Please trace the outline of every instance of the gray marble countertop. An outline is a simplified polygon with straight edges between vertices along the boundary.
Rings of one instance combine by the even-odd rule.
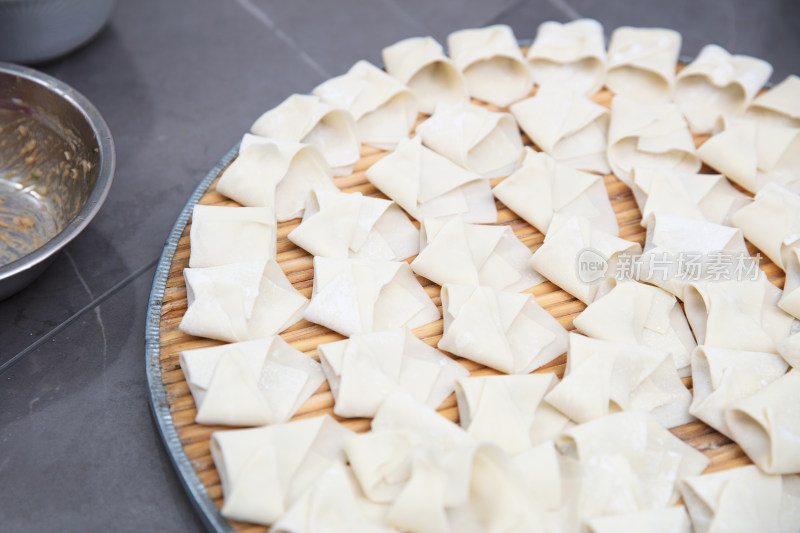
[[[696,55],[703,44],[716,43],[735,53],[754,55],[773,63],[775,82],[800,71],[800,4],[797,0],[725,1],[672,0],[668,2],[569,0],[512,1],[346,0],[120,0],[110,23],[93,42],[63,59],[38,67],[76,88],[94,102],[109,124],[117,145],[118,169],[108,200],[91,225],[61,253],[46,273],[27,289],[0,304],[0,366],[14,358],[17,362],[0,375],[0,529],[4,531],[197,531],[203,528],[170,463],[149,411],[144,366],[144,320],[154,267],[172,223],[196,185],[223,154],[236,143],[255,118],[294,92],[303,93],[362,58],[379,63],[381,47],[410,36],[430,34],[443,43],[449,31],[495,23],[511,24],[518,38],[531,39],[541,21],[596,17],[609,32],[621,25],[670,27],[683,33],[683,54]]]

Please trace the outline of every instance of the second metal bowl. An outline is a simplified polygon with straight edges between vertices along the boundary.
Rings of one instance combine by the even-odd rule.
[[[115,0],[0,0],[0,61],[6,61],[22,63],[39,63],[57,58],[81,46],[97,34],[107,22],[115,4]]]

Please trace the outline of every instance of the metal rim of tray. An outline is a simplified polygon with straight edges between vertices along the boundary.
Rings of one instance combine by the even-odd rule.
[[[234,158],[238,153],[239,143],[230,149],[208,173],[195,189],[180,213],[169,234],[157,266],[149,298],[145,334],[146,374],[150,392],[149,403],[160,434],[180,480],[208,531],[224,533],[233,533],[233,529],[212,500],[185,452],[172,418],[162,377],[160,354],[160,328],[162,304],[169,272],[177,246],[195,206],[221,172]]]

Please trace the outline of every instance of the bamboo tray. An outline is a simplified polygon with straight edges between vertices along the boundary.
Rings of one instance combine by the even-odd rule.
[[[177,328],[188,304],[182,270],[188,266],[190,248],[189,237],[191,212],[195,204],[235,206],[239,205],[216,192],[215,186],[221,173],[238,154],[238,144],[226,154],[199,185],[183,209],[171,232],[158,265],[150,298],[146,336],[147,374],[151,392],[151,406],[172,460],[184,485],[210,531],[226,531],[266,532],[268,528],[251,524],[228,521],[218,512],[223,502],[220,481],[209,451],[210,435],[215,431],[231,428],[195,425],[196,408],[179,365],[179,353],[184,350],[218,345],[222,343],[185,334]],[[706,455],[712,461],[707,472],[751,464],[739,446],[700,421],[671,429],[674,434]],[[288,233],[298,225],[299,219],[278,224],[277,239],[277,260],[292,283],[305,297],[310,297],[313,283],[312,256],[287,239]],[[641,214],[628,187],[612,175],[606,175],[605,184],[620,227],[620,236],[643,245],[646,234],[640,224]],[[585,308],[584,304],[549,281],[529,290],[538,302],[568,330],[574,330],[573,319]],[[290,345],[318,360],[316,345],[345,338],[321,326],[302,320],[280,334]],[[385,198],[365,177],[364,171],[389,152],[362,146],[361,157],[352,174],[335,178],[336,185],[345,192],[361,192],[366,195]],[[327,413],[355,431],[362,432],[369,430],[370,419],[343,419],[332,415],[333,398],[326,381],[299,410],[294,419],[313,417]],[[534,252],[542,243],[544,236],[497,200],[498,224],[511,226],[517,237]],[[424,341],[435,347],[442,334],[442,319],[413,331]],[[760,265],[774,285],[783,288],[784,272],[765,257]],[[437,410],[452,421],[459,420],[454,393]],[[441,311],[440,287],[424,278],[417,278]],[[555,372],[560,378],[565,370],[566,354],[535,372]],[[474,362],[455,357],[476,376],[499,373]],[[592,99],[608,108],[613,95],[605,88]],[[708,136],[695,136],[698,147]],[[690,378],[684,378],[684,383],[691,388]],[[493,110],[499,108],[474,101]],[[492,180],[492,187],[500,182],[501,178]],[[750,254],[757,250],[748,243]],[[523,135],[525,145],[533,144]],[[701,172],[713,172],[704,166]],[[417,124],[427,117],[420,115]]]

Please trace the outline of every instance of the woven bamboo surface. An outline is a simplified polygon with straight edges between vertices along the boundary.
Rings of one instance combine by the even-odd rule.
[[[160,349],[163,380],[173,420],[187,455],[213,501],[221,508],[222,496],[220,481],[209,451],[210,436],[215,431],[231,428],[195,424],[196,407],[179,365],[179,353],[184,350],[219,345],[220,342],[191,336],[179,331],[178,326],[187,306],[185,285],[182,272],[188,265],[190,250],[190,222],[184,230],[170,268],[161,312]],[[708,472],[751,464],[740,447],[702,422],[695,422],[672,429],[673,433],[708,456],[711,462]],[[278,224],[277,239],[277,260],[290,281],[303,295],[310,298],[313,282],[312,256],[289,241],[286,235],[300,223],[297,219]],[[605,184],[620,227],[620,236],[643,245],[645,234],[640,224],[641,214],[628,187],[612,175],[606,175]],[[550,282],[546,282],[530,290],[538,302],[568,330],[574,330],[573,319],[585,308],[584,304]],[[324,327],[302,320],[280,334],[290,345],[318,360],[317,345],[345,338]],[[334,178],[336,184],[343,192],[359,192],[369,196],[385,198],[365,177],[365,170],[388,153],[363,145],[360,160],[351,175]],[[357,432],[368,431],[370,419],[343,419],[332,414],[333,398],[327,382],[299,409],[294,419],[313,417],[327,413]],[[541,244],[545,236],[497,200],[498,224],[510,226],[518,238],[534,252]],[[414,330],[415,335],[434,347],[441,337],[443,324],[440,320]],[[204,205],[239,206],[216,191],[216,179],[199,202]],[[762,258],[761,267],[778,287],[783,287],[783,272],[768,259]],[[455,397],[451,395],[438,409],[442,415],[453,421],[459,420]],[[440,287],[424,278],[417,278],[441,311]],[[499,373],[471,361],[453,356],[476,376]],[[535,372],[555,372],[560,378],[563,374],[566,354]],[[244,523],[230,522],[237,531],[264,532],[269,528]],[[609,108],[612,94],[604,89],[592,99]],[[707,137],[698,136],[695,140],[698,147]],[[523,135],[524,144],[533,146],[531,141]],[[691,388],[691,378],[684,378],[684,383]],[[747,243],[752,255],[757,250]],[[492,180],[493,186],[500,182],[501,178]],[[418,123],[427,117],[419,115]],[[713,172],[704,166],[702,172]],[[485,106],[493,110],[499,110],[493,106]]]

